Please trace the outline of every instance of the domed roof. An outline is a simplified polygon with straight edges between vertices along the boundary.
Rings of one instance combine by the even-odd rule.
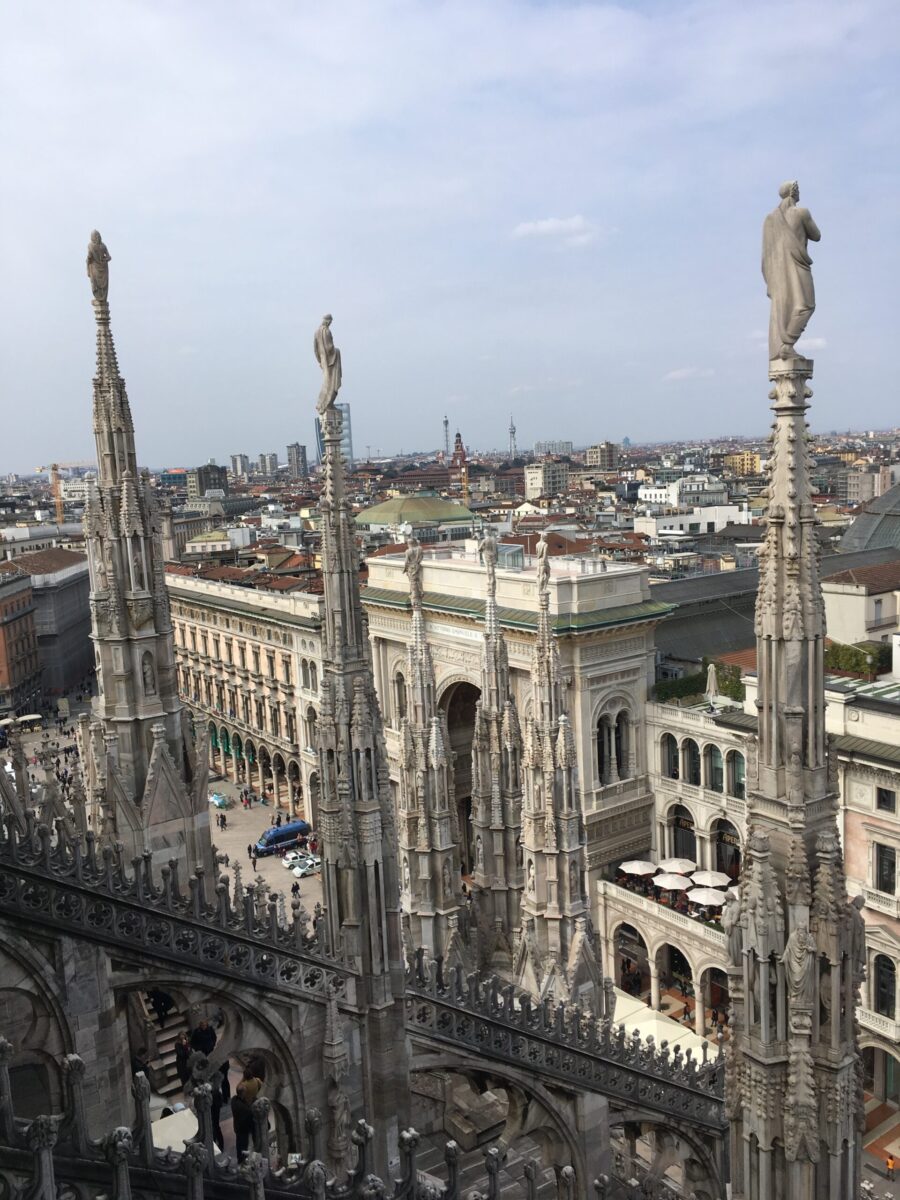
[[[466,506],[432,494],[413,493],[396,497],[361,511],[356,517],[356,522],[361,525],[401,525],[407,523],[413,526],[469,522],[475,518]]]
[[[893,547],[900,548],[900,483],[881,495],[866,503],[862,511],[848,528],[841,540],[839,551],[853,551],[871,548]]]

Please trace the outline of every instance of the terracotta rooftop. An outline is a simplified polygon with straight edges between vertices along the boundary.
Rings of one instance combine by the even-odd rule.
[[[16,557],[13,563],[22,570],[33,575],[42,575],[51,574],[87,562],[85,553],[61,548],[49,548],[24,553]],[[0,565],[5,568],[8,564],[4,563]]]
[[[890,562],[845,570],[823,577],[823,582],[860,587],[868,594],[887,592],[900,588],[900,559]]]

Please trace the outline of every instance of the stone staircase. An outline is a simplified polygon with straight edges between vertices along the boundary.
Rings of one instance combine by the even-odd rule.
[[[173,1007],[168,1013],[162,1027],[150,1003],[147,993],[141,993],[141,1001],[148,1021],[152,1023],[156,1032],[157,1056],[149,1062],[154,1074],[155,1085],[153,1090],[159,1095],[168,1099],[182,1091],[182,1085],[177,1073],[175,1049],[175,1042],[179,1034],[189,1028],[187,1019],[177,1007]]]

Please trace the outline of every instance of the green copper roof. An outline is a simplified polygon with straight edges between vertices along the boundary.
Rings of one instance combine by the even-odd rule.
[[[581,632],[593,629],[641,621],[661,619],[673,611],[675,606],[656,601],[647,601],[636,604],[626,605],[584,613],[558,615],[553,622],[553,631],[558,634]],[[431,612],[483,619],[485,611],[485,600],[470,596],[457,596],[428,592],[423,597],[423,606]],[[363,603],[407,610],[411,607],[408,594],[388,589],[369,587],[362,590]],[[537,611],[498,607],[498,617],[501,624],[509,628],[536,630],[538,622]]]
[[[389,525],[407,523],[412,525],[434,523],[471,522],[474,518],[470,510],[463,505],[429,494],[412,494],[399,496],[361,511],[355,518],[359,525]]]

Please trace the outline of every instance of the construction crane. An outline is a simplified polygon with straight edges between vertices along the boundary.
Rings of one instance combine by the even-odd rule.
[[[60,526],[64,520],[64,507],[59,472],[60,468],[67,469],[94,466],[93,462],[87,461],[55,463],[48,466],[40,466],[35,469],[36,473],[48,472],[52,495],[55,507],[56,523]]]

